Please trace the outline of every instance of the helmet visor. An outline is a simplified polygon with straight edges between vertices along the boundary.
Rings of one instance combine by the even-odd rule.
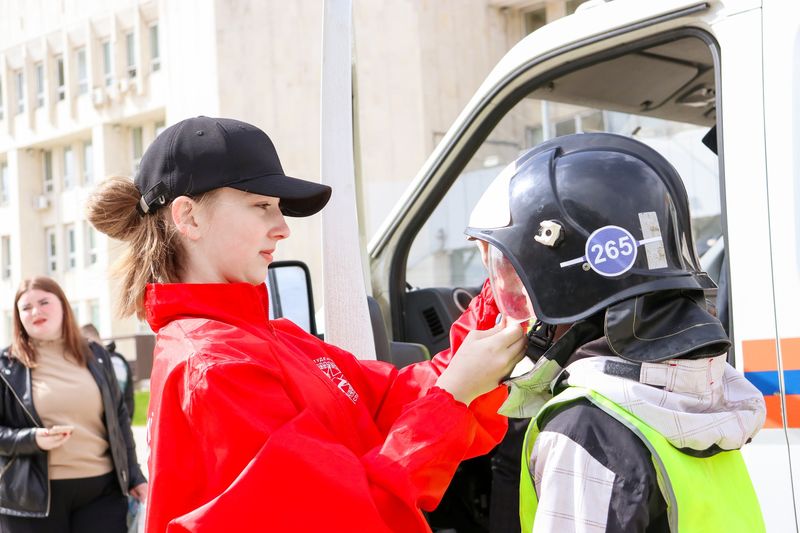
[[[499,309],[508,322],[525,322],[534,319],[535,315],[531,301],[523,283],[512,264],[499,249],[490,244],[488,248],[488,263],[489,277],[494,297]]]

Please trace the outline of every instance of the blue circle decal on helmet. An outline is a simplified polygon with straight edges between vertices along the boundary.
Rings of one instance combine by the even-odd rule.
[[[604,277],[617,277],[628,271],[636,263],[638,243],[629,231],[621,227],[613,225],[608,225],[595,230],[586,241],[585,250],[585,259],[592,270]]]

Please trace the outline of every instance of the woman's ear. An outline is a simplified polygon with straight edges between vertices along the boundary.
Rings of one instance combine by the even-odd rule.
[[[198,218],[199,204],[192,199],[186,196],[178,196],[170,205],[172,220],[178,232],[185,237],[192,241],[196,241],[201,236],[200,225]]]

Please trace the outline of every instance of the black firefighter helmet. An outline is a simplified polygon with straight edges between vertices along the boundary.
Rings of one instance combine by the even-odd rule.
[[[674,290],[701,291],[717,287],[700,268],[691,231],[690,213],[686,191],[679,175],[666,159],[647,145],[627,137],[605,133],[588,133],[563,136],[544,143],[523,154],[497,177],[477,204],[465,233],[470,237],[486,241],[512,265],[530,298],[537,319],[548,324],[574,323],[616,304],[642,294]]]

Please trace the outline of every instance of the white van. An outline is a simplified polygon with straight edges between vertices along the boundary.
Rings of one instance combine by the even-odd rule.
[[[448,346],[448,327],[483,282],[485,273],[474,245],[462,233],[473,205],[498,172],[522,151],[552,137],[577,132],[606,131],[632,136],[654,147],[671,161],[684,179],[693,212],[693,228],[704,267],[719,284],[716,308],[734,343],[729,360],[764,393],[768,409],[766,428],[743,450],[769,532],[798,531],[796,490],[800,490],[800,275],[800,19],[800,2],[793,0],[618,0],[584,4],[575,14],[549,24],[522,40],[499,62],[448,131],[367,248],[373,294],[383,312],[391,340],[424,345],[431,354]],[[412,346],[383,341],[378,356],[402,364],[421,355]],[[460,498],[472,498],[470,514],[481,515],[481,487],[457,487]],[[707,135],[718,155],[701,142]]]

